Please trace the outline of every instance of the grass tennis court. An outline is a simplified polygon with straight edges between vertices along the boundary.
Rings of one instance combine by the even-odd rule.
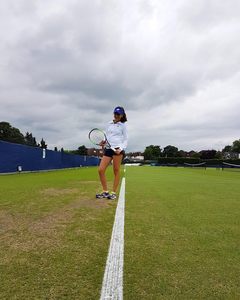
[[[221,171],[213,169],[197,170],[178,168],[142,167],[127,167],[126,176],[125,248],[124,273],[124,299],[240,299],[239,277],[240,273],[240,172]],[[80,168],[82,169],[42,173],[0,176],[0,278],[1,282],[0,299],[95,299],[99,298],[114,218],[116,202],[94,199],[94,194],[100,188],[96,168]],[[108,177],[111,182],[111,171],[109,171]]]
[[[76,170],[29,174],[0,176],[0,188],[1,192],[0,201],[0,279],[1,283],[0,292],[0,299],[98,299],[101,286],[112,228],[116,204],[101,200],[96,201],[93,196],[99,187],[96,168],[84,168]]]
[[[176,168],[142,167],[128,167],[127,171],[126,184],[126,205],[125,268],[125,299],[240,299],[240,287],[239,283],[240,271],[240,173],[232,172],[226,172],[213,169],[204,170]]]

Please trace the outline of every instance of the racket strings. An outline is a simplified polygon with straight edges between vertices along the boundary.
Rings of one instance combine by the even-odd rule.
[[[98,145],[99,144],[103,141],[105,141],[105,137],[104,133],[99,130],[94,130],[90,133],[89,137],[90,139],[93,143]]]

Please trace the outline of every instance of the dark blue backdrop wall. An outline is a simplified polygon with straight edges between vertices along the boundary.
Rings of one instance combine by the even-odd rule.
[[[21,166],[22,171],[31,171],[44,170],[57,169],[77,167],[84,166],[94,166],[98,165],[99,161],[98,157],[92,157],[67,154],[63,152],[59,152],[50,150],[46,150],[41,148],[31,147],[23,145],[10,143],[6,142],[0,140],[0,173],[15,172],[18,170],[18,166]]]

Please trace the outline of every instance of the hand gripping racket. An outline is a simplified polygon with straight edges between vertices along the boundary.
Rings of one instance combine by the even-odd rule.
[[[88,137],[89,135],[89,140],[95,145],[102,146],[110,148],[114,151],[117,149],[111,147],[110,143],[108,141],[105,133],[101,130],[97,128],[95,128],[90,131]]]

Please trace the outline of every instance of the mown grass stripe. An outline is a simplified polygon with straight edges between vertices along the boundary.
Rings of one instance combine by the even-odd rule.
[[[112,234],[108,255],[104,276],[102,286],[101,296],[100,300],[113,299],[123,299],[123,272],[124,250],[124,221],[125,199],[125,178],[122,179],[119,197]]]

